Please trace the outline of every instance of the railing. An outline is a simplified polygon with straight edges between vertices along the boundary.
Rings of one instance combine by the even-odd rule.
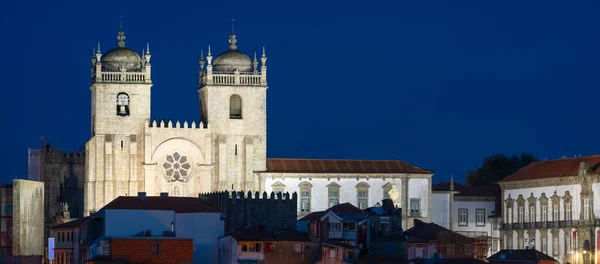
[[[146,81],[146,73],[142,72],[101,72],[100,81],[101,82],[106,82],[111,83],[109,82],[128,83],[145,83]]]
[[[247,73],[217,72],[213,72],[209,75],[202,75],[201,81],[203,85],[207,84],[208,79],[210,76],[210,81],[212,81],[212,84],[231,85],[262,85],[266,83],[263,80],[263,76],[259,73]]]
[[[481,237],[488,237],[488,232],[474,231],[459,231],[455,232],[457,233],[464,236],[472,238]]]

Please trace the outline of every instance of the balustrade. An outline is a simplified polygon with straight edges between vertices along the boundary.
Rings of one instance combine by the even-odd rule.
[[[146,81],[146,73],[142,72],[101,72],[100,78],[99,82],[104,82],[111,83],[109,82],[130,83],[145,83]]]

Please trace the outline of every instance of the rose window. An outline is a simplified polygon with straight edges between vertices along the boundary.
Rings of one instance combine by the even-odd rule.
[[[187,156],[182,155],[178,152],[174,152],[173,154],[166,156],[165,161],[162,166],[164,168],[166,177],[170,181],[186,181],[189,177],[191,175],[191,171],[192,167],[189,162]]]

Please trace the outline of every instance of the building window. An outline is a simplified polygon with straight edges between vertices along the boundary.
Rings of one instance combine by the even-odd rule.
[[[129,105],[129,97],[127,93],[119,93],[117,96],[117,115],[122,116],[127,116],[130,114]]]
[[[461,226],[468,226],[468,209],[459,209],[458,212],[459,217],[458,218],[458,225]]]
[[[572,244],[571,240],[571,236],[570,234],[566,234],[565,239],[566,240],[565,243],[565,255],[571,254],[571,242]]]
[[[343,222],[343,230],[346,231],[356,231],[356,222]]]
[[[230,119],[242,119],[242,103],[241,98],[239,95],[235,94],[230,97]]]
[[[328,201],[329,207],[332,207],[338,204],[339,204],[339,193],[340,185],[339,185],[335,183],[332,183],[327,186],[328,188]]]
[[[507,208],[507,222],[508,224],[512,224],[513,220],[513,208]]]
[[[572,219],[571,203],[566,203],[565,206],[565,220],[567,221],[571,221]]]
[[[294,253],[301,253],[302,251],[302,245],[300,244],[294,244]]]
[[[476,209],[476,225],[479,226],[485,226],[485,209]]]
[[[380,220],[380,231],[383,232],[388,232],[389,230],[389,218],[387,217],[381,217]]]
[[[542,252],[545,254],[547,254],[547,238],[543,237],[545,238],[542,238]]]
[[[366,183],[362,182],[356,185],[357,191],[357,207],[360,209],[366,209],[368,205],[368,196],[369,188],[370,186]]]
[[[540,208],[542,208],[542,217],[541,221],[544,222],[548,221],[547,220],[547,207],[548,206],[544,205]]]
[[[535,206],[530,206],[530,215],[529,219],[531,223],[534,223],[536,219],[535,218]]]
[[[410,201],[410,216],[413,217],[421,217],[420,210],[420,199],[418,198],[411,198]]]
[[[524,223],[524,206],[518,206],[518,223]]]
[[[300,196],[300,216],[305,216],[309,214],[310,214],[311,198],[311,194],[312,186],[313,185],[306,181],[299,184]]]
[[[152,255],[159,255],[160,253],[160,244],[158,243],[153,243],[152,246]]]
[[[262,244],[260,243],[240,243],[242,252],[262,252]]]
[[[584,209],[583,216],[584,220],[586,220],[590,219],[590,200],[591,199],[587,198],[585,199],[584,200],[584,204],[583,211]]]
[[[346,256],[346,260],[349,262],[353,262],[354,260],[354,252],[350,250],[348,250]]]
[[[553,221],[559,221],[559,206],[557,205],[553,205]]]
[[[389,193],[392,189],[392,185],[390,183],[386,183],[386,184],[382,186],[383,192],[383,199],[391,199],[390,193]]]
[[[558,235],[557,233],[556,237],[553,233],[553,254],[554,256],[558,256],[559,252],[559,240],[557,235]]]
[[[285,185],[278,181],[271,185],[272,189],[273,192],[277,195],[279,193],[283,194],[285,191]]]
[[[330,231],[341,231],[342,226],[341,223],[337,222],[339,223],[329,223],[329,227]]]

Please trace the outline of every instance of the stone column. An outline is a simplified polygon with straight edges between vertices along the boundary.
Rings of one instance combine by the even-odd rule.
[[[413,220],[409,219],[410,211],[408,197],[408,192],[409,178],[406,176],[401,178],[401,189],[402,187],[401,196],[401,200],[403,216],[403,219],[405,219],[405,223],[403,227],[404,231],[408,229],[408,226],[413,226],[408,222]]]

